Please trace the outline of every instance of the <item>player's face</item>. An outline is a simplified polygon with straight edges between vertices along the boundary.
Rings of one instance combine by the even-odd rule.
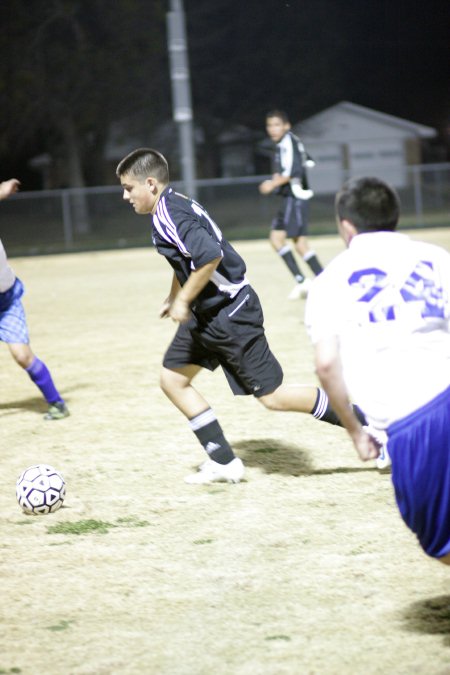
[[[158,199],[158,191],[156,187],[154,179],[148,178],[143,182],[128,174],[121,177],[121,184],[123,188],[123,199],[129,202],[133,207],[137,214],[147,214],[155,212]]]
[[[274,143],[278,143],[280,141],[290,128],[290,124],[285,122],[281,119],[277,117],[269,117],[266,121],[266,130],[268,135]]]

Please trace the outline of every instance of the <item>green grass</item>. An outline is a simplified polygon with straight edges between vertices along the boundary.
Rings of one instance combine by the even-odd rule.
[[[200,545],[209,544],[213,542],[213,539],[201,539],[197,540],[194,540],[193,543],[195,545]]]
[[[66,620],[62,619],[58,624],[51,625],[46,627],[48,631],[57,632],[67,630],[74,621]]]
[[[89,519],[72,522],[60,523],[48,527],[46,531],[50,534],[81,535],[94,533],[107,534],[111,528],[126,527],[146,527],[150,525],[149,521],[141,520],[133,516],[118,518],[115,523],[93,519]]]
[[[140,520],[132,515],[127,517],[121,517],[116,520],[117,526],[128,527],[146,527],[150,525],[149,521],[144,520]]]

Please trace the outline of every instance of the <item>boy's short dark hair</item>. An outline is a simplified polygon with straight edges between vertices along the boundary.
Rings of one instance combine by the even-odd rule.
[[[335,209],[339,220],[346,220],[352,223],[358,232],[391,231],[396,229],[400,213],[400,200],[395,190],[386,183],[376,177],[364,177],[357,179],[351,179],[345,183],[336,196],[335,203]]]
[[[138,180],[145,180],[146,177],[152,176],[165,185],[169,182],[169,171],[167,161],[163,155],[154,149],[148,148],[138,148],[130,153],[119,162],[116,170],[116,174],[119,178],[127,173]]]
[[[276,117],[280,119],[281,119],[284,124],[290,124],[290,120],[286,112],[281,110],[276,109],[269,111],[266,115],[266,120],[270,118]]]

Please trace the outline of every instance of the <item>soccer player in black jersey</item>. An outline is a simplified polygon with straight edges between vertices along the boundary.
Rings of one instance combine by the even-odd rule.
[[[288,239],[292,239],[295,249],[309,266],[315,275],[319,275],[323,268],[314,251],[310,249],[307,239],[308,224],[307,219],[308,201],[314,194],[309,188],[307,180],[307,166],[314,166],[314,162],[306,152],[299,138],[292,133],[289,119],[284,111],[275,110],[266,114],[266,132],[276,147],[274,162],[275,171],[271,178],[264,181],[259,185],[259,192],[264,195],[275,193],[282,196],[283,200],[277,215],[272,223],[270,237],[271,245],[282,259],[297,282],[288,297],[293,300],[302,297],[306,297],[310,283],[309,279],[304,277],[293,254]]]
[[[315,386],[284,386],[282,368],[270,349],[264,331],[262,309],[257,295],[247,280],[244,260],[223,236],[219,227],[199,203],[175,191],[169,184],[168,161],[154,149],[140,148],[127,155],[119,164],[116,171],[123,188],[123,198],[130,202],[137,214],[151,214],[153,242],[158,252],[164,256],[173,269],[171,286],[160,312],[160,317],[170,317],[179,324],[175,335],[164,356],[160,379],[161,389],[188,420],[190,427],[209,456],[198,471],[184,479],[189,483],[200,484],[218,481],[239,482],[244,475],[244,463],[233,452],[213,411],[206,400],[192,385],[192,381],[202,368],[213,370],[220,364],[234,395],[252,394],[268,409],[309,413],[319,419],[335,424],[341,424],[329,405],[325,392]]]

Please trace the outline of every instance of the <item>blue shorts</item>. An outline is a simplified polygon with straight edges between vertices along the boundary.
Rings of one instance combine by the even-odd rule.
[[[397,503],[402,517],[407,525],[417,536],[421,546],[428,555],[438,558],[450,553],[450,387],[430,402],[415,412],[393,424],[387,429],[388,437],[388,451],[392,460],[392,479]]]
[[[17,278],[14,285],[9,291],[0,294],[0,341],[11,343],[29,344],[29,336],[25,313],[21,300],[24,290],[22,282]]]
[[[288,196],[283,197],[283,204],[274,220],[272,221],[271,228],[275,230],[285,230],[288,238],[295,238],[307,235],[308,227],[307,217],[308,209],[308,202],[304,200],[298,199],[288,194]]]

